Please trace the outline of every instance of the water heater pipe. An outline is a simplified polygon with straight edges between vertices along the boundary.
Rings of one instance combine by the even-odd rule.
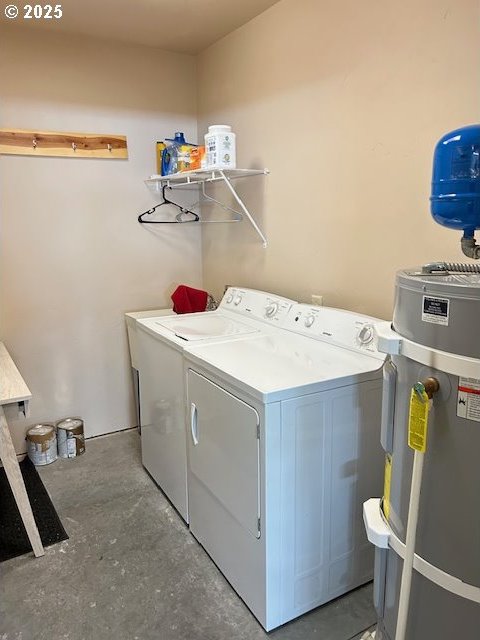
[[[446,275],[453,273],[472,274],[470,273],[480,274],[480,265],[471,263],[455,263],[442,261],[442,262],[429,263],[423,266],[422,267],[422,274],[431,274]]]
[[[468,235],[466,231],[461,240],[461,245],[462,251],[467,257],[475,259],[480,259],[480,245],[477,245],[473,233]]]
[[[409,505],[405,547],[405,553],[401,581],[400,593],[395,640],[406,640],[406,630],[409,608],[412,577],[415,552],[416,538],[422,481],[424,458],[425,453],[415,450],[414,455],[411,488]],[[421,382],[430,401],[439,389],[439,384],[437,379],[433,378],[428,378]]]

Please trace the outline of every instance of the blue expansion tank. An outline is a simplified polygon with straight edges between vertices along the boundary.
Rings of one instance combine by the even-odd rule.
[[[436,222],[449,228],[463,230],[465,238],[472,238],[476,229],[480,229],[480,125],[472,125],[463,127],[448,133],[441,138],[436,146],[434,154],[431,199],[431,213]]]

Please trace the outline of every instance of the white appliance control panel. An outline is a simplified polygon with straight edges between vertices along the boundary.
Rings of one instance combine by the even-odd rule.
[[[294,301],[268,293],[250,289],[230,288],[227,289],[218,309],[228,309],[244,316],[251,317],[265,321],[275,326],[283,327],[290,310],[295,303]]]
[[[364,352],[383,360],[384,356],[377,351],[374,328],[374,323],[379,320],[368,316],[363,316],[349,311],[321,306],[313,306],[305,304],[293,304],[283,327],[293,332],[357,351]]]

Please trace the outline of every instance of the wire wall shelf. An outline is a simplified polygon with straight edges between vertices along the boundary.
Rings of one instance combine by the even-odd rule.
[[[165,195],[165,189],[182,189],[200,185],[202,191],[202,195],[205,200],[216,203],[234,216],[227,219],[214,222],[234,222],[239,221],[246,217],[262,241],[264,249],[268,244],[265,236],[258,226],[253,217],[238,194],[233,182],[240,178],[265,175],[270,174],[268,169],[212,169],[208,170],[187,171],[166,176],[158,175],[153,175],[144,181],[149,189],[156,193]],[[223,183],[240,208],[234,209],[217,200],[207,193],[205,188],[206,184],[214,183],[216,182]],[[195,218],[183,222],[202,222],[199,216],[195,214]],[[177,216],[177,222],[184,221]]]

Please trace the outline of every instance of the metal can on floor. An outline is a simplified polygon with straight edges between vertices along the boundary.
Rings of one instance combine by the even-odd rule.
[[[85,453],[84,425],[83,420],[79,418],[67,418],[60,421],[56,424],[57,432],[58,454],[61,458],[73,458]]]
[[[47,423],[42,424],[38,424],[28,429],[26,437],[27,445],[27,450],[28,456],[35,466],[47,465],[53,462],[57,459],[57,440],[54,425]]]

